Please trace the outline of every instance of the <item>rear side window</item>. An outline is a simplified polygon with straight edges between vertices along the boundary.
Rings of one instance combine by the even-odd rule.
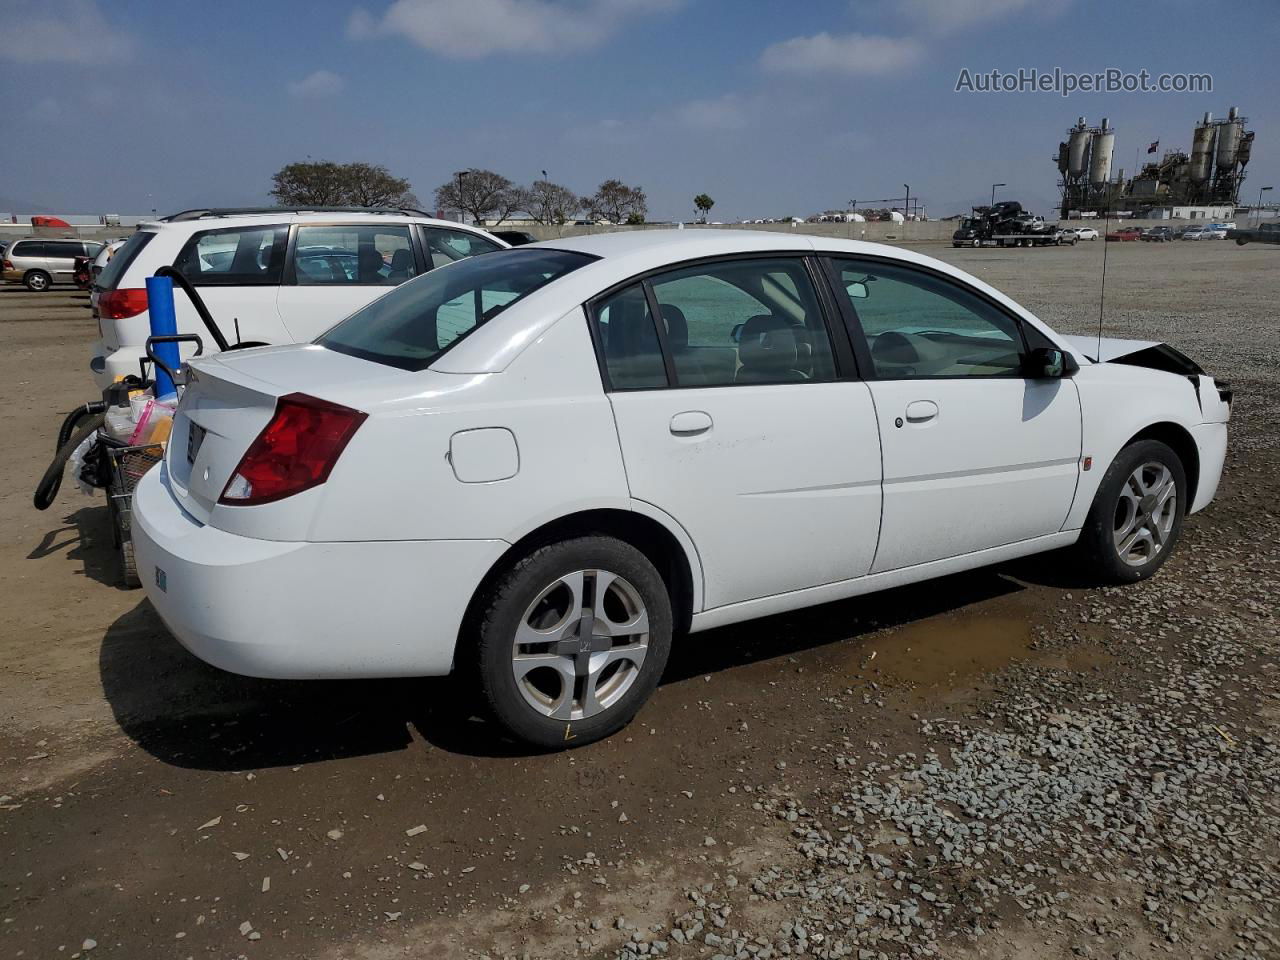
[[[317,225],[298,227],[293,256],[295,282],[300,285],[342,285],[393,286],[412,278],[417,273],[408,226]]]
[[[135,232],[114,254],[103,269],[97,280],[97,286],[104,290],[112,290],[116,289],[125,272],[156,234],[149,232]]]
[[[470,232],[433,227],[424,227],[423,231],[427,248],[427,258],[432,268],[446,265],[461,259],[503,249],[484,238]]]
[[[82,243],[78,241],[45,241],[44,245],[46,257],[61,259],[73,259],[84,254],[84,248]]]
[[[281,225],[208,231],[194,234],[183,248],[174,265],[193,285],[266,285],[279,284],[282,276],[287,228]]]
[[[9,254],[12,257],[41,257],[45,256],[44,249],[44,243],[39,241],[28,241],[24,242],[17,242],[13,244]]]
[[[341,353],[411,371],[425,370],[444,350],[522,298],[596,258],[568,251],[526,249],[500,251],[489,256],[472,258],[429,273],[382,296],[343,321],[316,340],[319,345]]]
[[[609,296],[598,304],[595,313],[597,335],[604,358],[610,386],[617,390],[659,388],[667,386],[667,375],[655,326],[643,285],[638,283]]]

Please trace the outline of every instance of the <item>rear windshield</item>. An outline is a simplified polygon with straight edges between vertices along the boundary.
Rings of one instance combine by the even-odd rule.
[[[113,255],[98,277],[96,285],[102,290],[114,290],[125,272],[139,254],[154,237],[155,232],[139,232],[134,233]]]
[[[410,371],[423,370],[449,347],[526,295],[596,259],[589,255],[566,251],[524,248],[484,254],[441,267],[400,286],[345,319],[315,341],[328,349]]]

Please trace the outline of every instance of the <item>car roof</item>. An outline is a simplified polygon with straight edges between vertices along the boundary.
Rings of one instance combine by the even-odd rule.
[[[313,223],[320,224],[343,223],[375,224],[380,223],[416,223],[483,234],[489,234],[484,228],[402,211],[373,212],[335,209],[331,210],[291,210],[240,212],[192,211],[200,216],[175,215],[180,219],[166,218],[139,223],[139,229],[148,231],[177,230],[184,232],[195,232],[274,223]]]
[[[701,258],[775,252],[781,254],[810,253],[878,257],[929,268],[966,283],[1023,317],[1055,341],[1057,336],[1024,308],[984,282],[947,263],[900,246],[788,232],[699,228],[680,230],[636,230],[594,234],[525,245],[510,252],[513,257],[540,250],[561,250],[586,254],[596,259],[536,290],[472,332],[431,365],[431,369],[442,373],[471,374],[500,372],[559,319],[601,293],[642,274]]]

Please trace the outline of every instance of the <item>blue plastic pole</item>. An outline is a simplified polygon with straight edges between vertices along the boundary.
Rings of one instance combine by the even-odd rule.
[[[145,278],[151,334],[155,336],[176,335],[177,331],[173,284],[169,277],[151,277]],[[179,345],[173,342],[155,344],[152,351],[175,371],[179,368],[181,361]],[[161,399],[176,395],[176,386],[168,374],[157,366],[154,372],[156,398]]]

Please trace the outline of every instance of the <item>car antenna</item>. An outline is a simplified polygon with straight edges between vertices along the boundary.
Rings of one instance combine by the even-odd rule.
[[[1106,245],[1108,241],[1110,208],[1111,207],[1110,192],[1112,160],[1109,156],[1106,181],[1107,189],[1106,208],[1104,216],[1103,247],[1103,258],[1100,289],[1099,311],[1096,362],[1102,363],[1101,345],[1105,299],[1105,290],[1108,249]]]
[[[242,338],[237,317],[233,318],[233,323],[236,335],[237,344],[242,343]],[[1104,263],[1104,276],[1105,274],[1105,261]],[[1104,252],[1105,254],[1105,247]]]

